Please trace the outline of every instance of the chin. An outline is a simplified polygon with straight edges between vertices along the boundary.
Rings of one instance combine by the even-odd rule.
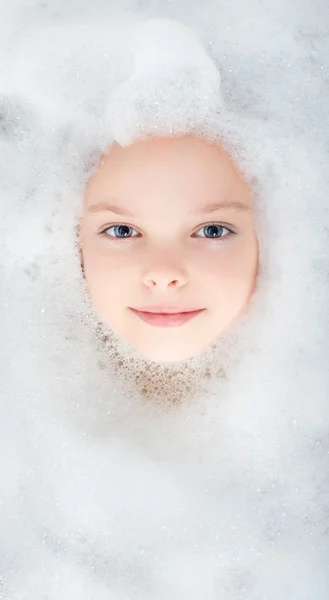
[[[155,348],[134,348],[145,358],[159,364],[173,364],[185,361],[190,359],[196,356],[202,352],[202,349],[197,348],[193,351],[191,347],[187,348],[179,348],[175,347],[175,344],[168,348],[161,347],[160,344]]]

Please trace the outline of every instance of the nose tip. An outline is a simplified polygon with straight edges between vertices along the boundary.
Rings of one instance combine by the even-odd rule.
[[[158,287],[164,289],[171,287],[180,287],[186,284],[188,277],[185,269],[183,266],[183,258],[177,249],[172,248],[170,249],[162,250],[153,249],[152,257],[147,259],[151,262],[144,268],[142,275],[142,281],[149,287]]]
[[[164,289],[170,287],[180,287],[184,285],[187,281],[187,276],[182,272],[178,272],[178,269],[174,269],[158,270],[152,269],[152,272],[148,271],[148,272],[144,274],[143,280],[146,285],[153,288],[158,287]]]
[[[180,284],[179,280],[175,279],[176,280],[168,280],[168,278],[153,278],[145,281],[146,285],[150,287],[159,287],[163,288],[172,287],[178,287],[184,283]]]

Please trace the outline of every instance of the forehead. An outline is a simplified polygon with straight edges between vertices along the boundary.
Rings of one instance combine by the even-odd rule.
[[[116,143],[112,145],[108,153],[102,156],[99,165],[87,184],[85,198],[85,203],[88,207],[95,199],[104,200],[110,195],[130,199],[132,191],[135,199],[146,197],[150,194],[159,194],[162,190],[164,197],[168,192],[172,196],[173,190],[179,194],[188,196],[192,199],[204,194],[212,194],[213,198],[217,194],[226,194],[233,191],[247,202],[252,202],[247,183],[232,159],[222,146],[194,136],[183,136],[178,138],[168,138],[150,137],[146,139],[136,141],[128,147],[123,147]]]

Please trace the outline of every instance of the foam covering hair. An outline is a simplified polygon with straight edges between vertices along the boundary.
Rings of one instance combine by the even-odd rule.
[[[5,8],[1,26],[0,136],[1,240],[1,363],[0,482],[1,489],[0,598],[6,600],[102,600],[233,599],[240,600],[325,600],[328,596],[328,441],[329,437],[328,376],[328,231],[328,85],[327,8],[321,0],[244,2],[240,1],[139,2],[131,0],[41,4],[33,0],[21,0]],[[225,145],[251,184],[256,202],[256,225],[260,248],[258,284],[247,315],[198,357],[173,365],[157,365],[139,356],[102,323],[90,303],[81,271],[77,230],[84,188],[101,155],[116,141],[124,146],[147,135],[180,135],[191,133]]]

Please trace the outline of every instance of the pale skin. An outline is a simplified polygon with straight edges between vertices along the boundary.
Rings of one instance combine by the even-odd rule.
[[[86,187],[80,224],[81,248],[88,293],[100,318],[141,355],[158,363],[170,363],[182,361],[199,354],[233,324],[246,310],[256,283],[258,268],[258,243],[254,222],[252,194],[244,178],[227,152],[220,146],[193,136],[184,136],[177,138],[149,138],[137,141],[125,148],[115,143],[101,161]],[[204,308],[202,312],[190,321],[178,327],[154,327],[142,321],[129,309],[154,305]]]

